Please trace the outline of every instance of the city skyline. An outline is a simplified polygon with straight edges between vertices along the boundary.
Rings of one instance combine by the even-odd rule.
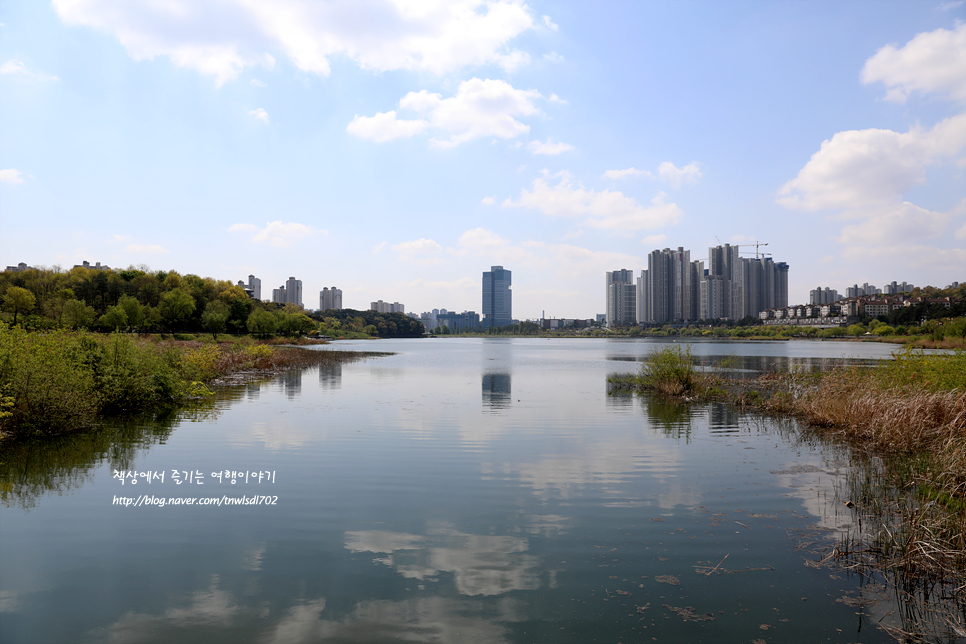
[[[293,0],[261,7],[236,0],[215,3],[10,0],[0,8],[0,85],[5,115],[0,121],[0,257],[7,265],[72,266],[86,260],[122,269],[132,264],[235,281],[256,274],[269,290],[297,274],[312,297],[333,282],[345,293],[343,306],[361,310],[382,297],[405,303],[408,311],[480,310],[481,272],[494,265],[513,267],[517,319],[593,317],[607,308],[599,276],[618,267],[646,271],[651,249],[768,243],[767,251],[789,265],[788,301],[807,303],[815,285],[883,284],[896,276],[922,287],[962,281],[966,257],[966,83],[964,2],[669,2],[557,3],[513,0],[322,5],[315,13]]]

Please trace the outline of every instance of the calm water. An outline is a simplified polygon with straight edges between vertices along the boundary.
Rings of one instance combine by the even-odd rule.
[[[725,405],[678,406],[638,397],[607,395],[607,374],[633,371],[654,341],[483,339],[439,339],[341,343],[336,348],[398,351],[397,355],[296,374],[235,390],[211,407],[155,422],[129,422],[43,446],[20,446],[3,454],[0,523],[0,642],[11,643],[134,642],[693,642],[892,642],[874,623],[894,608],[888,604],[853,606],[862,579],[808,566],[852,518],[834,491],[850,463],[847,451],[802,441],[793,422],[742,414]],[[816,342],[734,343],[700,342],[692,350],[706,364],[736,353],[737,368],[751,371],[795,364],[820,367],[848,358],[858,361],[887,358],[891,347],[875,344]],[[171,499],[243,497],[275,499],[272,505],[172,505]],[[227,480],[212,477],[214,470],[271,472],[275,481]],[[122,484],[113,470],[165,473],[165,479]],[[203,474],[203,480],[174,482],[171,470]],[[143,503],[146,496],[166,499],[163,507]],[[124,496],[142,505],[117,505]]]

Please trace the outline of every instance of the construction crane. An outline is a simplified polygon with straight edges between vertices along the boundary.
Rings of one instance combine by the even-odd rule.
[[[739,244],[738,247],[748,247],[755,246],[755,258],[758,259],[760,254],[762,256],[766,255],[770,255],[772,253],[759,253],[759,246],[765,246],[769,245],[768,243],[755,241],[748,244]]]

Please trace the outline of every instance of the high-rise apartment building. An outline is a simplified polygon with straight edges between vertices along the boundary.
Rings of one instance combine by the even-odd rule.
[[[283,286],[273,290],[272,302],[283,304],[295,304],[300,307],[303,307],[302,296],[302,281],[294,278],[290,277]]]
[[[607,308],[606,313],[606,323],[609,328],[633,325],[637,322],[636,315],[637,311],[636,300],[637,289],[632,270],[622,269],[617,271],[607,272],[605,278]]]
[[[775,263],[770,257],[754,258],[740,258],[738,246],[725,245],[709,248],[707,270],[703,260],[690,261],[690,251],[683,248],[655,250],[648,255],[648,269],[643,271],[637,281],[637,316],[642,323],[659,324],[678,321],[686,322],[704,319],[740,319],[746,316],[756,316],[762,310],[787,305],[788,265],[783,262]]]
[[[302,288],[302,281],[298,280],[294,277],[290,277],[286,282],[285,286],[287,303],[295,304],[300,307],[303,307]]]
[[[320,294],[320,310],[323,311],[335,309],[337,310],[343,308],[342,299],[342,291],[334,286],[330,288],[324,287]]]
[[[405,306],[398,302],[391,303],[378,300],[370,304],[370,310],[380,313],[393,313],[391,312],[405,313]]]
[[[480,324],[485,327],[498,327],[512,324],[512,308],[511,271],[505,269],[501,266],[491,266],[491,270],[483,272],[482,283],[482,310],[483,318]]]
[[[251,293],[251,297],[256,300],[261,300],[261,280],[250,274],[248,277],[248,289]]]

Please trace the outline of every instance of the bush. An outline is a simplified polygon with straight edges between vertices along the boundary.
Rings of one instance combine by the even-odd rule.
[[[639,377],[642,384],[647,387],[668,395],[679,395],[693,391],[697,380],[689,345],[683,352],[680,346],[676,346],[655,350],[650,353],[646,362],[642,365]]]

